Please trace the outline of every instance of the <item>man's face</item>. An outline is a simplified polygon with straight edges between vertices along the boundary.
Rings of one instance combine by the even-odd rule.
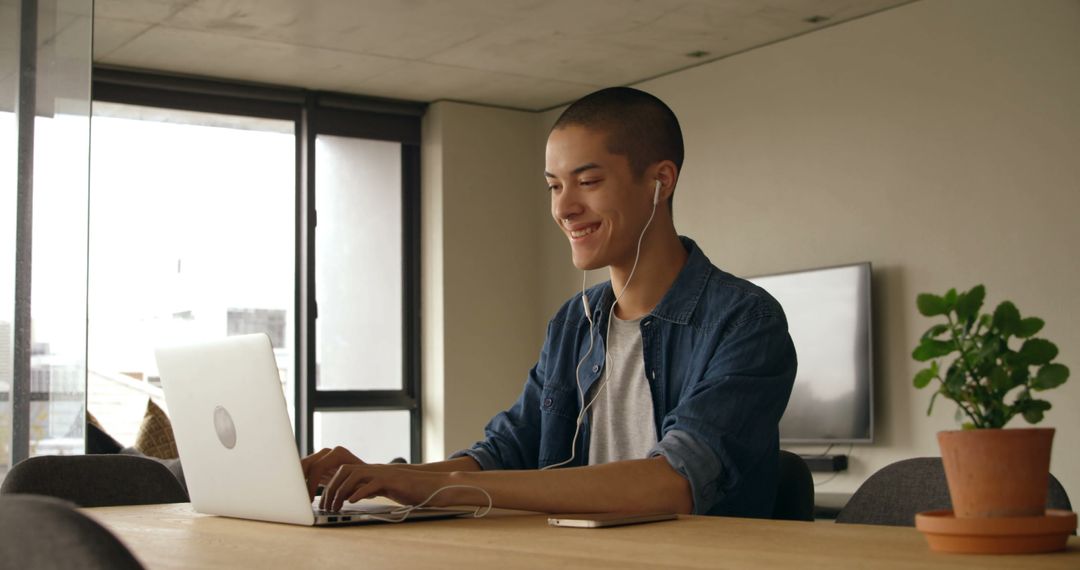
[[[635,181],[627,157],[610,153],[606,146],[606,133],[577,126],[569,126],[552,131],[547,141],[545,173],[551,193],[552,217],[570,242],[573,262],[578,269],[588,270],[611,266],[629,267],[633,262],[639,236],[651,212],[654,181],[647,176]]]

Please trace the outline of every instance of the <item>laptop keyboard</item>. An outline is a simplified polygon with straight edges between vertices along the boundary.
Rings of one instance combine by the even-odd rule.
[[[340,511],[332,511],[320,509],[317,502],[312,505],[313,510],[316,515],[339,515],[343,514],[352,515],[375,514],[387,514],[400,507],[394,505],[374,504],[345,504]]]

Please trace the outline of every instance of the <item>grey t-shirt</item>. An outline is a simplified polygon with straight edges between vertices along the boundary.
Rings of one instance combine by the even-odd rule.
[[[600,388],[599,395],[590,408],[591,420],[591,433],[589,455],[589,464],[594,465],[623,460],[648,458],[648,453],[657,445],[657,440],[651,392],[644,370],[642,339],[640,331],[641,318],[629,321],[620,320],[613,315],[607,343],[608,358],[603,377],[590,390],[586,402],[590,402]]]

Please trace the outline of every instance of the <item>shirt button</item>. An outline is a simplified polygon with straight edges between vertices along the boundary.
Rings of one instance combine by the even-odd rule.
[[[642,324],[643,327],[647,327],[650,326],[652,321],[650,320],[644,320]]]
[[[593,365],[592,370],[593,373],[597,373],[600,369],[600,366],[598,365]]]
[[[544,408],[549,408],[552,406],[553,400],[550,398],[546,398],[543,403]]]

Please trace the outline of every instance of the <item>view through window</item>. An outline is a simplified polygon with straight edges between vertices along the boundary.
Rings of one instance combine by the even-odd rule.
[[[48,2],[0,2],[0,481],[12,463],[34,456],[84,452],[86,269],[92,18],[92,2],[85,0],[56,0]]]
[[[290,415],[294,414],[293,360],[296,205],[294,122],[95,102],[91,150],[91,184],[87,409],[122,445],[132,445],[149,399],[165,408],[153,351],[156,346],[216,339],[229,335],[264,332],[271,338]]]

